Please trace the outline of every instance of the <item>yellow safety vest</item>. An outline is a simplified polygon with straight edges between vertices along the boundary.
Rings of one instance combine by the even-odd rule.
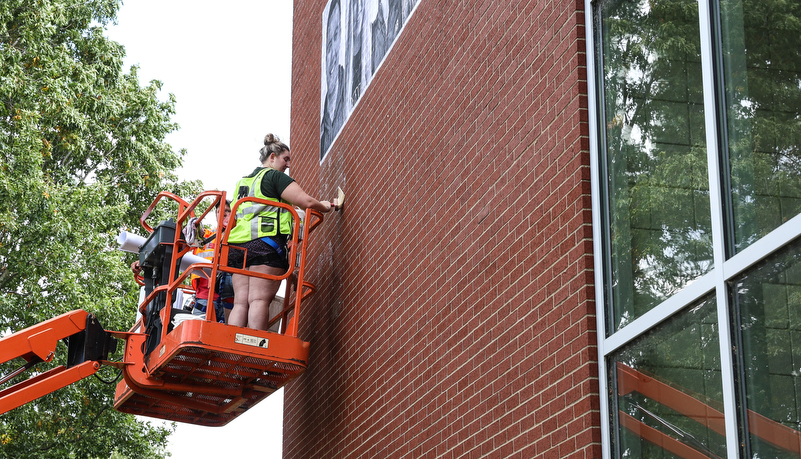
[[[239,205],[235,216],[236,224],[229,234],[228,242],[235,243],[242,243],[265,237],[280,235],[291,235],[293,224],[291,212],[284,208],[252,202],[244,202]],[[255,197],[290,204],[286,201],[263,195],[261,191],[261,182],[265,174],[274,169],[270,168],[264,168],[252,177],[245,177],[239,180],[236,187],[239,199],[246,197]]]

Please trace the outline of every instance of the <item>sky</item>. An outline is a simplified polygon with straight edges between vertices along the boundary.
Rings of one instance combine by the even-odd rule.
[[[164,84],[160,99],[165,100],[170,92],[177,98],[176,115],[172,118],[181,128],[166,139],[175,150],[187,149],[183,168],[178,171],[179,177],[186,180],[202,180],[205,189],[217,189],[232,192],[238,179],[259,166],[258,155],[265,133],[275,133],[289,146],[291,66],[292,0],[230,0],[224,3],[183,0],[124,0],[115,25],[109,27],[107,35],[126,48],[125,69],[138,64],[141,86],[156,78]],[[243,457],[270,459],[281,457],[283,390],[279,390],[224,427],[204,427],[178,423],[168,447],[172,459],[195,459],[211,457]]]

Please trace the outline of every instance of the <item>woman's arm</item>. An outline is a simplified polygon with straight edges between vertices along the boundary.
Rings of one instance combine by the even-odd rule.
[[[302,209],[311,208],[323,212],[329,212],[332,208],[330,201],[319,201],[306,193],[303,190],[295,181],[288,185],[281,194],[281,198]]]

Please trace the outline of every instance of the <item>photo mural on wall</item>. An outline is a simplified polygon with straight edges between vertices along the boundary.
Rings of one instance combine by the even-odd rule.
[[[409,17],[420,0],[330,0],[323,13],[320,136],[320,157],[321,161],[353,110]]]

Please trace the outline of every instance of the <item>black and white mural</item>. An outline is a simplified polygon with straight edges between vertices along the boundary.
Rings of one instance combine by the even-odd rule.
[[[321,161],[353,110],[409,17],[420,0],[330,0],[323,13],[321,96],[320,157]]]

